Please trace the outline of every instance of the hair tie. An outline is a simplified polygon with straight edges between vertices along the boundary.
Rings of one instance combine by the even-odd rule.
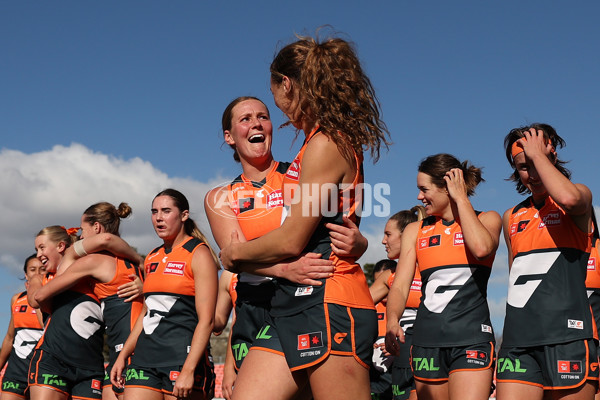
[[[80,227],[76,227],[68,228],[68,229],[63,226],[61,226],[62,229],[66,231],[66,232],[69,236],[76,235],[81,228]]]

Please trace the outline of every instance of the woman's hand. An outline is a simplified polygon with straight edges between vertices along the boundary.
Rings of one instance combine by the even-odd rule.
[[[392,355],[398,355],[399,353],[400,343],[405,343],[405,338],[403,330],[399,324],[396,324],[392,326],[388,326],[388,328],[385,339],[385,347],[388,352]]]
[[[177,378],[175,384],[173,388],[173,396],[180,398],[185,398],[189,397],[192,391],[193,386],[194,382],[194,371],[187,371],[184,369],[182,369]]]
[[[231,234],[231,240],[229,244],[221,249],[219,256],[222,265],[226,269],[232,272],[236,273],[240,272],[235,269],[235,264],[233,258],[233,252],[235,248],[240,242],[237,231],[233,231]]]
[[[468,200],[467,191],[467,187],[464,178],[462,169],[458,168],[454,168],[448,171],[444,177],[449,197],[453,202],[457,203],[461,200]]]
[[[119,298],[124,298],[124,302],[130,302],[142,295],[143,291],[143,284],[141,280],[138,276],[134,274],[130,274],[128,277],[133,280],[129,282],[119,286],[117,292]]]
[[[324,226],[330,231],[329,234],[331,241],[331,247],[335,254],[340,257],[350,256],[359,257],[365,252],[368,246],[368,241],[361,233],[357,225],[345,215],[343,217],[343,225],[328,223]]]
[[[113,366],[110,372],[110,379],[112,384],[116,387],[120,388],[124,388],[125,381],[123,375],[125,368],[125,357],[121,357],[122,353],[120,353]]]

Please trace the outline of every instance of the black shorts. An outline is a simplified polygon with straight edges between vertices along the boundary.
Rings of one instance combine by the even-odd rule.
[[[262,329],[254,343],[255,347],[265,349],[274,349],[274,344],[269,342],[276,341],[280,343],[291,371],[303,369],[316,365],[327,358],[330,354],[354,357],[357,361],[367,369],[371,361],[374,343],[377,336],[377,319],[375,310],[367,309],[353,308],[335,304],[323,303],[311,307],[291,316],[273,317],[268,330]]]
[[[148,389],[172,395],[173,388],[183,365],[173,366],[149,367],[143,367],[132,364],[130,364],[127,370],[125,382],[126,387],[134,387]],[[207,398],[212,398],[214,394],[215,380],[214,365],[208,360],[203,359],[199,363],[195,371],[192,391],[204,393]]]
[[[546,390],[558,390],[575,388],[580,386],[588,380],[598,380],[599,372],[598,364],[597,345],[594,340],[590,339],[552,345],[518,348],[501,348],[498,355],[497,372],[497,382],[504,382],[521,383],[540,387]]]
[[[28,385],[26,380],[26,376],[17,377],[13,377],[9,375],[5,373],[2,379],[1,392],[4,393],[4,392],[19,396],[24,398],[25,397],[24,393]]]
[[[239,300],[236,305],[235,312],[236,319],[231,330],[231,347],[234,358],[236,370],[239,370],[244,359],[248,352],[252,347],[258,336],[265,335],[261,330],[269,326],[270,318],[268,308],[268,303],[240,302]],[[274,340],[270,342],[271,347],[270,351],[277,353],[283,356],[283,351],[278,341]]]
[[[405,343],[400,343],[399,354],[394,359],[392,366],[392,391],[394,400],[405,400],[409,398],[411,392],[416,391],[415,382],[411,366],[410,351],[412,344],[412,329],[411,329],[405,333]]]
[[[103,371],[89,370],[69,365],[51,354],[40,349],[35,349],[30,366],[28,380],[29,386],[36,386],[47,387],[72,396],[73,398],[88,399],[101,399],[102,395],[102,383],[104,376]]]
[[[475,371],[480,370],[493,369],[495,360],[495,356],[494,343],[489,342],[470,345],[452,347],[432,348],[413,345],[411,352],[412,367],[414,379],[425,382],[443,382],[447,381],[451,373],[458,371]]]

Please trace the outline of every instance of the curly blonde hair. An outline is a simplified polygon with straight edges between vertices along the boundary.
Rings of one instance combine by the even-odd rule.
[[[381,144],[387,147],[391,144],[387,127],[380,117],[380,105],[371,82],[364,72],[355,51],[350,43],[340,38],[331,38],[321,42],[311,37],[298,36],[299,40],[282,48],[276,56],[270,66],[271,80],[280,85],[285,75],[299,87],[300,105],[300,118],[307,116],[316,120],[323,132],[337,144],[345,158],[351,159],[354,151],[358,154],[368,150],[375,162],[379,157]]]

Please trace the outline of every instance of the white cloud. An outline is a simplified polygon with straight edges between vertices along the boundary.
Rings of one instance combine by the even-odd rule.
[[[33,240],[39,229],[49,225],[79,226],[82,212],[90,205],[100,201],[107,201],[117,205],[121,202],[127,202],[133,209],[133,215],[121,222],[121,233],[124,239],[144,254],[159,245],[160,241],[153,232],[150,220],[150,204],[156,193],[170,186],[184,193],[190,202],[191,214],[203,232],[210,233],[203,208],[204,193],[222,180],[216,180],[203,183],[191,179],[171,178],[156,168],[149,162],[136,158],[126,160],[93,151],[79,144],[72,144],[67,147],[58,145],[47,151],[29,154],[18,151],[3,149],[0,153],[0,185],[3,228],[0,232],[0,266],[20,275],[23,261],[34,249]]]

